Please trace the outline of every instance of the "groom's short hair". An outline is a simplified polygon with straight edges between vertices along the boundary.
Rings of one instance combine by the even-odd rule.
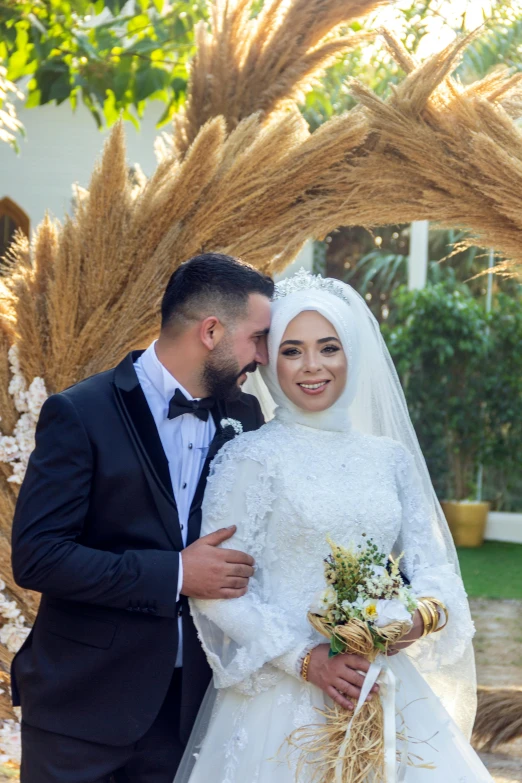
[[[162,329],[173,327],[184,327],[196,320],[215,315],[226,322],[232,323],[246,315],[249,294],[257,293],[271,299],[274,291],[274,283],[272,279],[250,265],[230,256],[218,253],[205,253],[194,257],[180,265],[172,275],[168,283],[161,305]]]

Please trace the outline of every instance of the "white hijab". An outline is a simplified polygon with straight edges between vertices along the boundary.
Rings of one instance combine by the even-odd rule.
[[[350,407],[353,402],[357,391],[360,361],[359,338],[352,311],[342,299],[328,292],[311,289],[294,293],[274,301],[272,307],[272,321],[268,340],[269,364],[261,369],[261,375],[276,406],[275,414],[276,418],[301,424],[321,430],[344,431],[351,431]],[[288,324],[298,315],[305,311],[317,311],[334,326],[348,360],[348,380],[340,397],[329,409],[316,413],[310,413],[298,407],[284,394],[279,382],[277,372],[277,362],[279,347]]]

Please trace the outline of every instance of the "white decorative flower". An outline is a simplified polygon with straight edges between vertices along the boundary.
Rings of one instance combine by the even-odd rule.
[[[18,627],[11,624],[6,624],[0,630],[0,640],[3,645],[5,645],[8,650],[14,654],[18,652],[22,645],[25,641],[30,632],[30,629],[26,627]]]
[[[16,619],[21,613],[19,609],[14,601],[5,603],[2,607],[1,613],[4,618],[8,620],[12,619]]]
[[[381,628],[396,622],[407,623],[412,624],[412,618],[410,613],[402,601],[397,599],[380,599],[375,602],[376,606],[376,617],[374,621],[375,626]]]
[[[223,418],[220,422],[220,426],[223,430],[230,425],[238,435],[243,433],[243,427],[240,421],[232,418]]]
[[[316,614],[324,617],[335,604],[337,600],[337,593],[334,588],[328,586],[328,588],[316,594],[310,608],[311,614]]]
[[[21,484],[25,475],[29,458],[35,444],[35,431],[38,418],[41,408],[48,395],[42,378],[35,377],[28,388],[21,371],[17,345],[11,347],[8,355],[12,377],[8,388],[17,411],[21,414],[11,435],[0,435],[0,461],[11,465],[12,474],[7,480],[12,483]]]
[[[0,748],[3,752],[0,758],[3,760],[13,761],[19,763],[21,759],[21,742],[20,725],[13,720],[8,719],[4,721],[0,729]]]

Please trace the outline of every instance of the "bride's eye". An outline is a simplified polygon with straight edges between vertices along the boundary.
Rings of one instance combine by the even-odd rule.
[[[285,356],[293,357],[294,356],[299,355],[299,353],[298,349],[294,348],[289,348],[282,351],[282,355]]]
[[[328,345],[323,348],[322,353],[331,354],[333,354],[341,350],[338,346],[331,344],[333,345]]]

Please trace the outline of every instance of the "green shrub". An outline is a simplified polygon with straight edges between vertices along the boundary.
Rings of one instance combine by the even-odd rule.
[[[483,370],[487,402],[487,434],[483,458],[486,469],[486,492],[497,508],[509,507],[518,500],[520,510],[522,498],[522,301],[501,294],[496,298],[494,308],[489,317],[490,333],[488,352]]]
[[[485,467],[485,498],[493,501],[495,508],[522,509],[522,302],[517,298],[498,293],[490,315],[465,287],[451,288],[446,284],[438,284],[416,291],[399,290],[394,299],[393,322],[385,324],[382,329],[402,381],[411,414],[437,493],[441,499],[461,500],[475,497],[475,484],[479,463]]]
[[[449,290],[443,283],[414,291],[400,290],[395,299],[394,319],[397,325],[384,325],[383,332],[403,384],[412,420],[425,455],[439,498],[465,500],[473,494],[477,467],[483,457],[485,446],[486,396],[485,372],[488,342],[486,317],[483,309],[466,290]]]

